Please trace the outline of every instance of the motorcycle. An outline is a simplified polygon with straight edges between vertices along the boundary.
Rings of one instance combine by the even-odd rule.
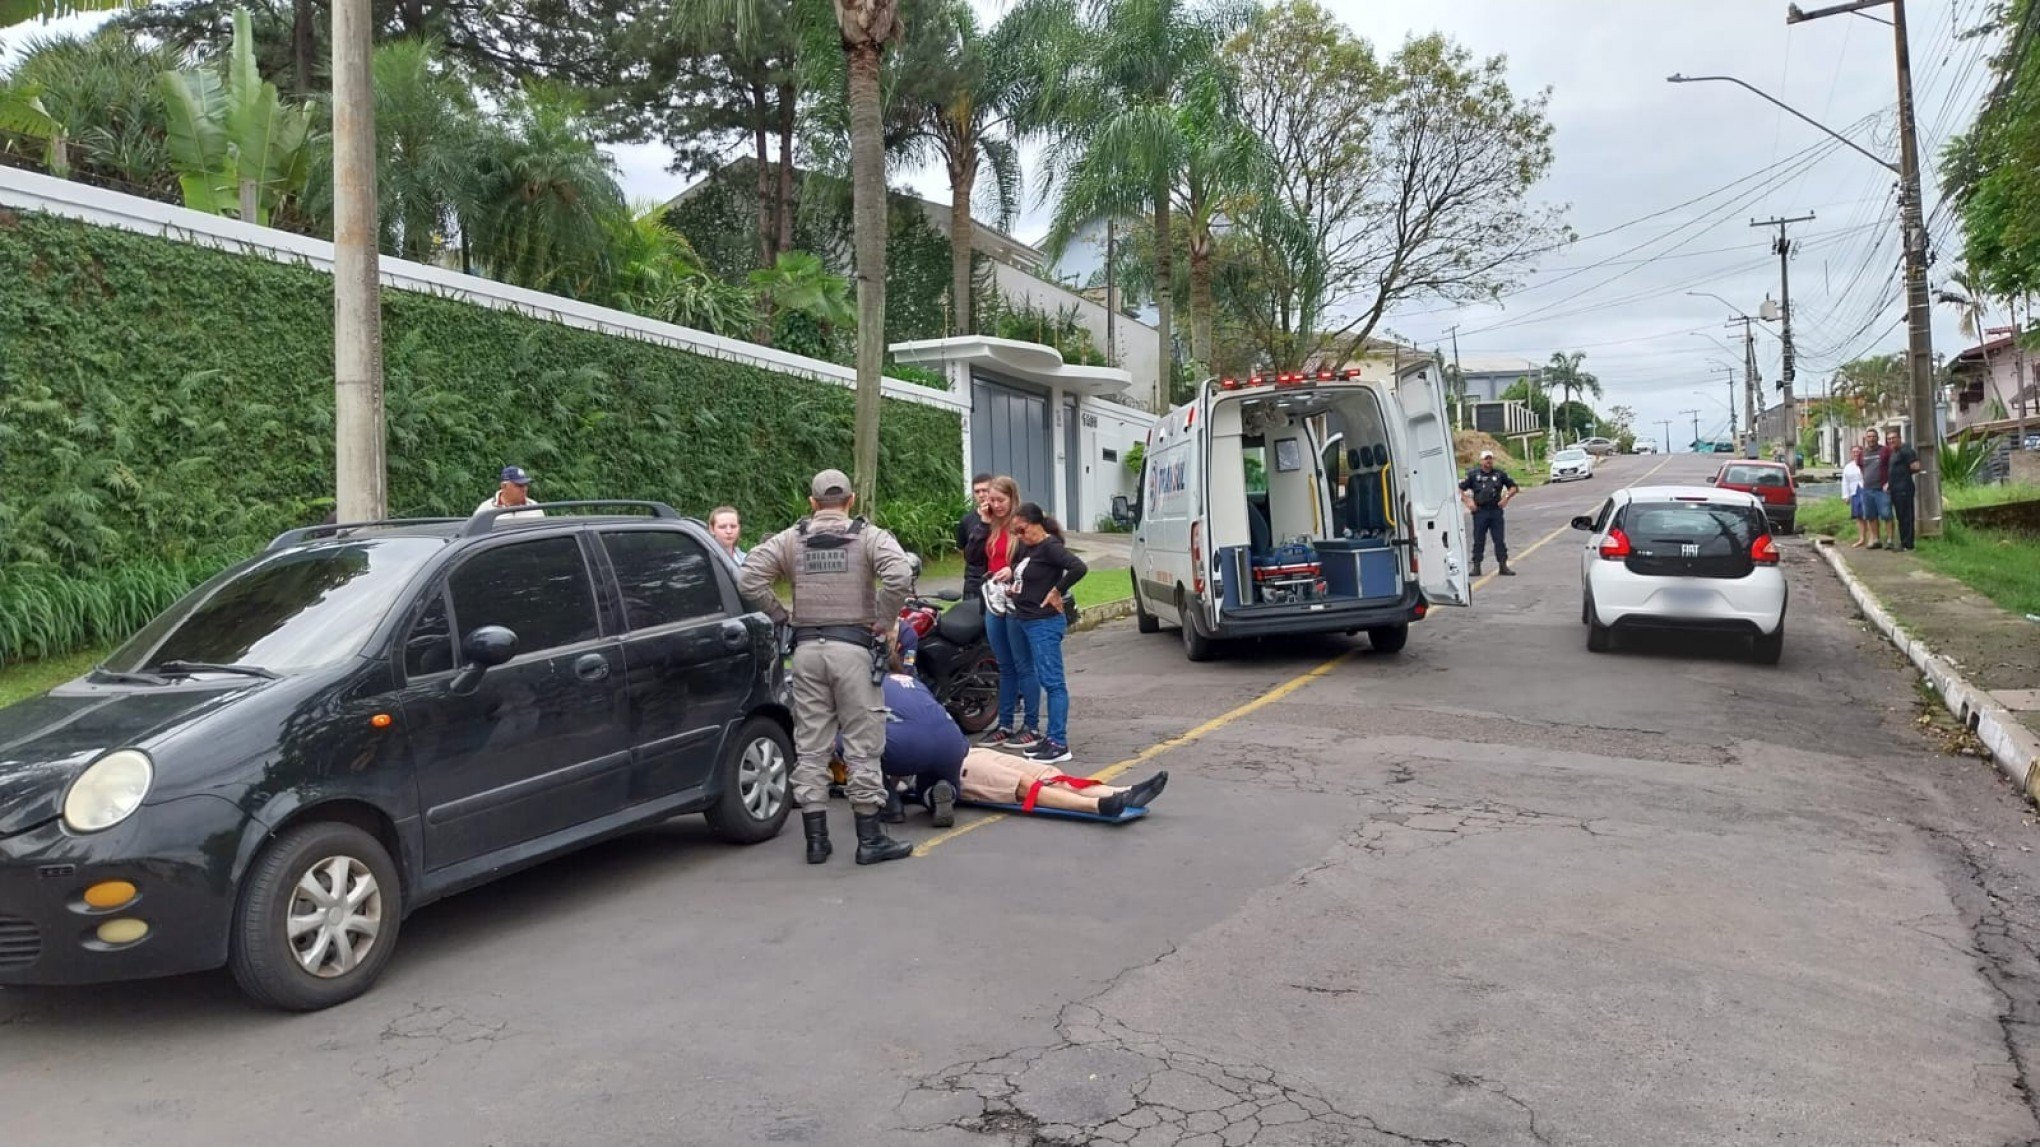
[[[997,717],[999,670],[986,633],[982,606],[974,602],[965,603],[957,591],[942,591],[929,598],[914,592],[900,612],[900,621],[914,630],[918,645],[911,668],[967,735],[974,735],[987,729]]]

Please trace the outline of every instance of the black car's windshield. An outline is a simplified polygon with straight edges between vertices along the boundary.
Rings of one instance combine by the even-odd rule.
[[[356,654],[413,574],[445,544],[435,539],[410,537],[327,544],[266,555],[197,589],[151,623],[105,661],[105,668],[118,674],[215,666],[287,672],[320,666]]]

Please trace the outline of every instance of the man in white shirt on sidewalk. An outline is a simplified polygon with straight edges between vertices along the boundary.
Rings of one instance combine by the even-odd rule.
[[[519,466],[509,465],[501,470],[499,490],[479,505],[474,513],[479,514],[485,511],[523,506],[530,508],[500,515],[494,520],[498,522],[522,518],[545,517],[544,511],[531,501],[528,495],[528,488],[531,480],[527,472]]]

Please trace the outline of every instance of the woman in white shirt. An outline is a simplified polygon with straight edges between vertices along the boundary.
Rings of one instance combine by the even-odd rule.
[[[708,523],[711,532],[726,557],[734,565],[741,566],[748,553],[738,544],[741,532],[740,516],[737,510],[730,506],[719,506],[710,513]]]
[[[1864,451],[1860,445],[1852,449],[1851,459],[1842,469],[1842,493],[1849,506],[1851,516],[1858,530],[1859,538],[1852,544],[1852,548],[1863,548],[1870,540],[1871,522],[1866,518],[1861,495],[1863,483],[1862,463]]]

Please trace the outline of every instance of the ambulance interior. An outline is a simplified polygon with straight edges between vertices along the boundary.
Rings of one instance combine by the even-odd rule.
[[[1359,600],[1393,601],[1403,594],[1403,558],[1396,545],[1400,499],[1396,486],[1382,400],[1372,388],[1344,387],[1264,393],[1215,402],[1210,414],[1209,517],[1214,556],[1223,575],[1223,609]]]

